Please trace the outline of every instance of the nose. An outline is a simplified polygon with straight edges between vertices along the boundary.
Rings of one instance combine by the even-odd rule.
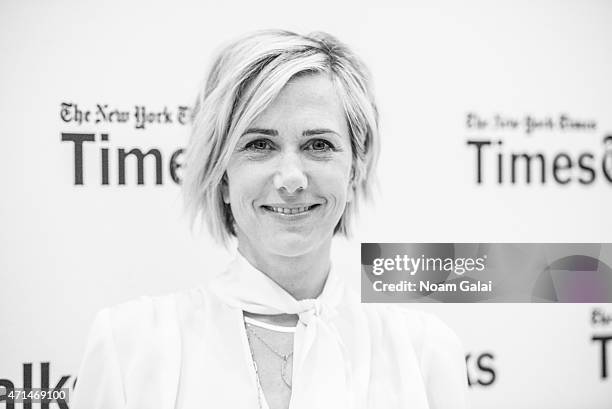
[[[282,159],[278,169],[275,173],[273,179],[274,187],[279,190],[289,194],[294,194],[307,188],[308,181],[306,175],[303,170],[299,158],[292,154],[287,154]]]

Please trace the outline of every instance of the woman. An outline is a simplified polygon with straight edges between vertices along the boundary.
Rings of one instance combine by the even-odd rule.
[[[454,334],[438,320],[426,314],[390,307],[364,305],[342,284],[341,273],[331,268],[330,245],[334,234],[347,234],[359,200],[369,197],[379,145],[377,115],[367,70],[354,54],[334,38],[321,32],[305,36],[283,31],[263,31],[246,36],[224,49],[216,60],[196,105],[184,187],[186,203],[194,218],[204,217],[213,236],[225,244],[236,238],[238,250],[236,260],[208,286],[183,293],[137,300],[100,312],[94,324],[72,404],[72,408],[420,408],[445,409],[465,407],[466,372],[461,347]]]

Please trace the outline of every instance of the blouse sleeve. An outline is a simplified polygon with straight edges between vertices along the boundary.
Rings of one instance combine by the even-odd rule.
[[[467,398],[467,370],[464,352],[461,342],[454,332],[436,317],[428,314],[425,325],[425,331],[423,343],[422,368],[430,409],[468,409]]]
[[[77,383],[70,404],[70,409],[117,409],[124,408],[125,401],[120,368],[117,357],[110,319],[110,313],[107,308],[98,313],[91,327],[83,360],[77,376]]]

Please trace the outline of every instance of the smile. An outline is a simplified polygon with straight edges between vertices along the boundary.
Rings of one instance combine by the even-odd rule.
[[[289,208],[285,207],[267,206],[261,206],[271,212],[284,215],[297,215],[306,213],[311,210],[320,205],[318,204],[314,204],[316,205],[297,207],[293,207]]]

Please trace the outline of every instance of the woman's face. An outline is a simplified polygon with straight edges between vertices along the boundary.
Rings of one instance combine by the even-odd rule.
[[[260,254],[272,253],[285,256],[298,256],[330,244],[333,231],[353,193],[351,185],[352,157],[348,128],[343,108],[329,76],[324,74],[314,74],[297,77],[288,83],[273,102],[251,124],[239,140],[231,157],[227,172],[227,185],[224,191],[224,201],[230,204],[236,224],[236,231],[240,248],[249,247]]]

